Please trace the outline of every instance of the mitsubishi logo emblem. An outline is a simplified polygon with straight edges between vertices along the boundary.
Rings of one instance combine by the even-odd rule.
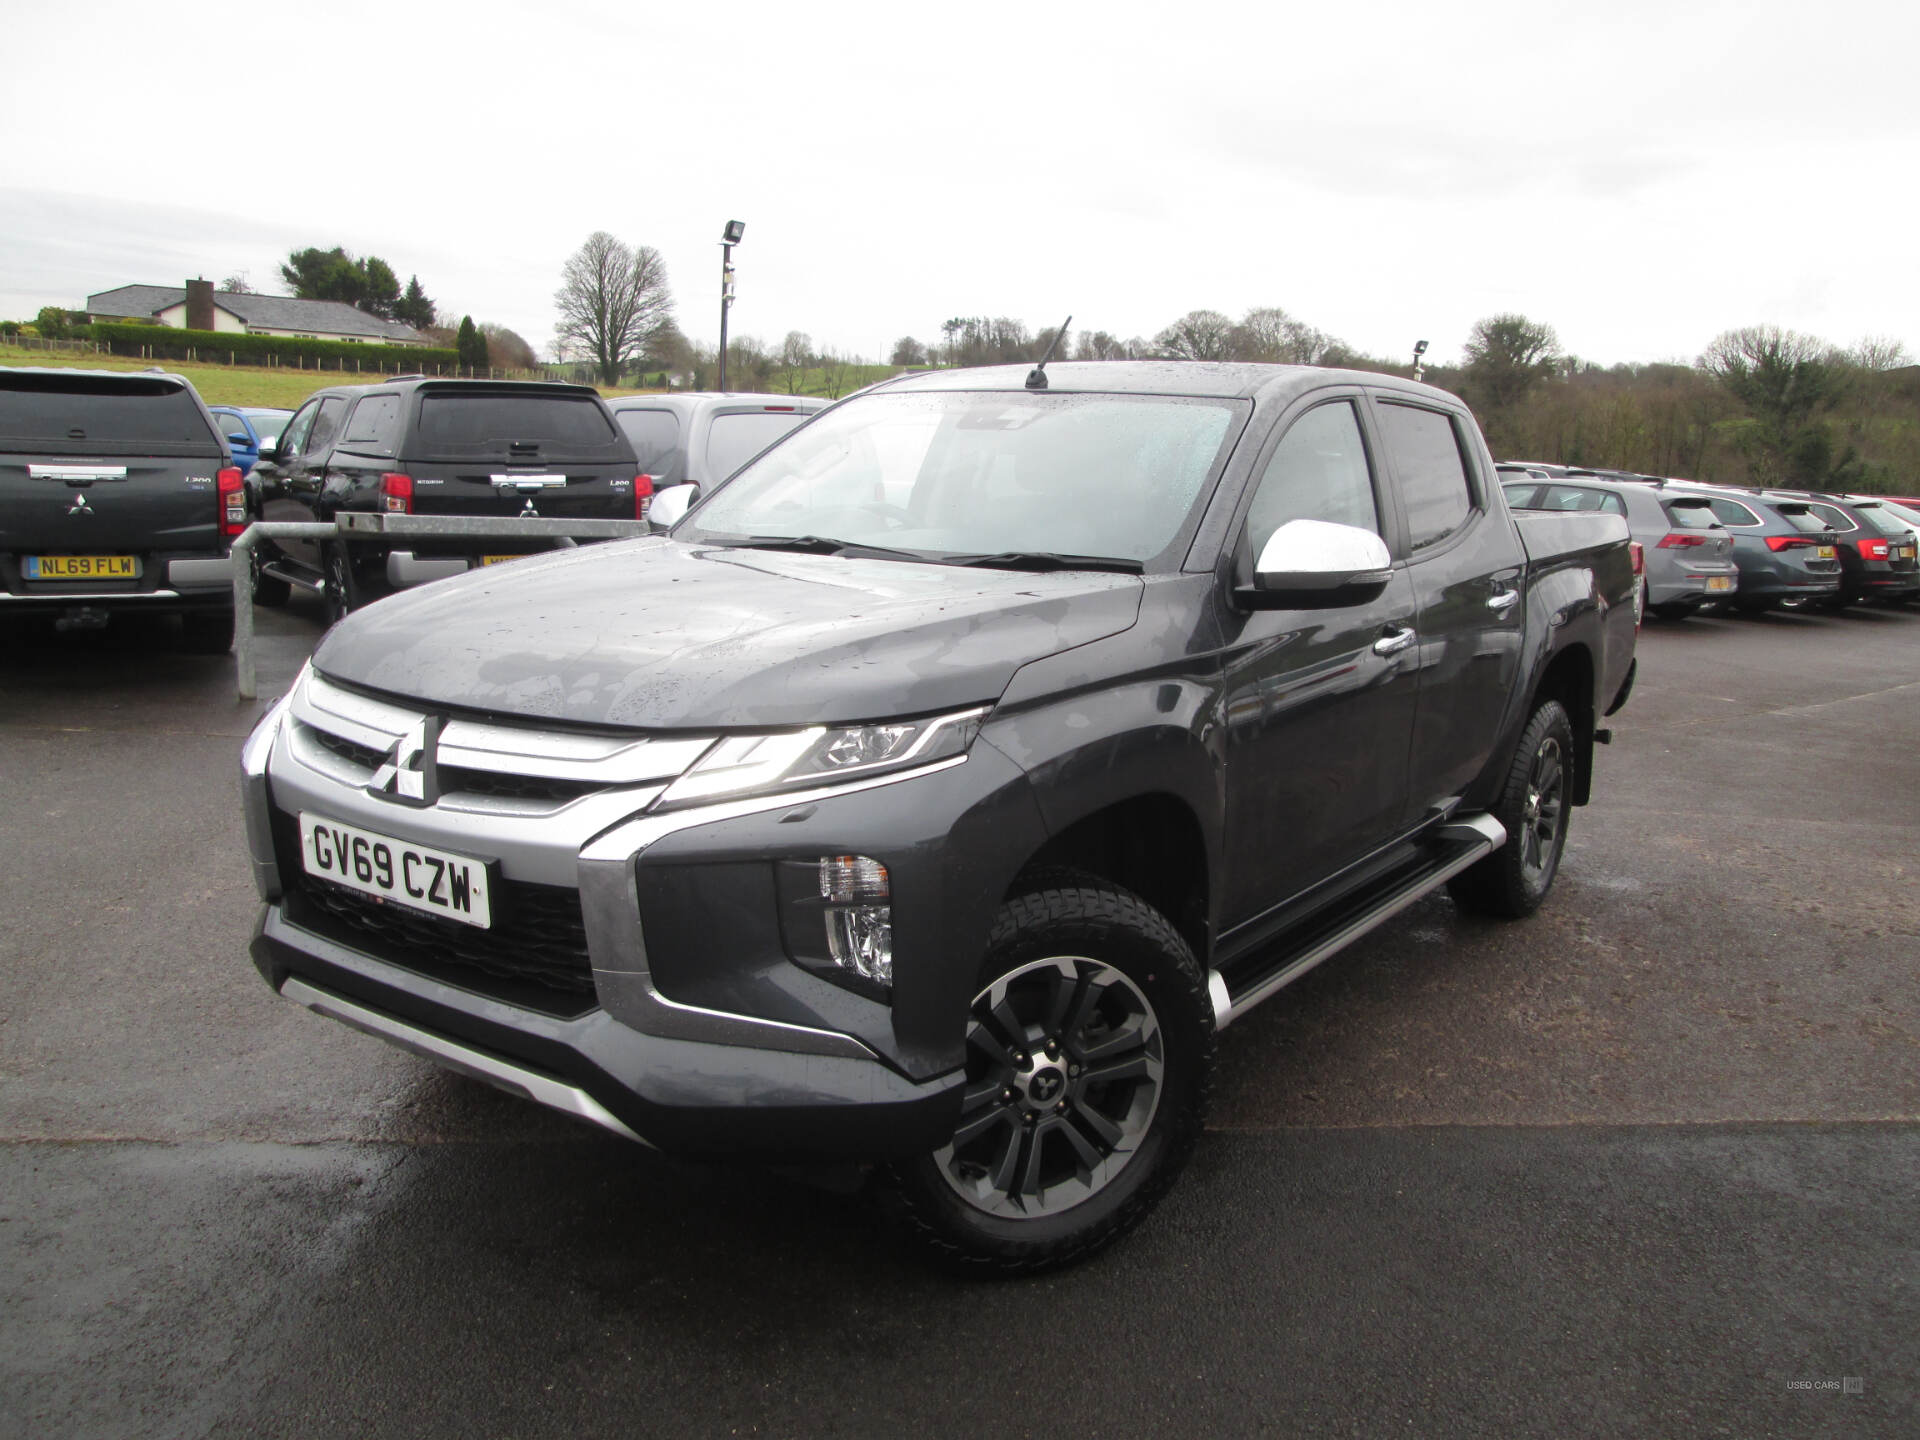
[[[539,513],[536,508],[531,497],[528,497],[525,501],[523,509],[519,514],[520,517],[539,517]]]
[[[81,514],[90,515],[96,513],[89,505],[85,493],[77,493],[73,504],[66,513],[73,515]]]
[[[399,738],[388,752],[366,788],[368,793],[405,804],[423,807],[433,805],[438,800],[437,752],[439,736],[444,722],[439,716],[428,716]]]

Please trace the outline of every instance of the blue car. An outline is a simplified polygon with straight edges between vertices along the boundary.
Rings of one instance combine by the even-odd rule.
[[[234,462],[246,476],[258,460],[261,448],[277,439],[292,411],[279,408],[210,406],[210,410],[228,441]]]

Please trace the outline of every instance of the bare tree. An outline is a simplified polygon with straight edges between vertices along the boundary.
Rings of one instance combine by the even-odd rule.
[[[1914,361],[1902,342],[1891,337],[1881,336],[1868,336],[1857,343],[1848,353],[1848,358],[1859,368],[1872,372],[1882,372],[1914,365]]]
[[[1318,365],[1340,342],[1295,318],[1279,307],[1258,307],[1248,311],[1232,332],[1231,347],[1234,359],[1264,363]]]
[[[255,293],[248,279],[248,272],[242,271],[230,275],[221,281],[219,288],[220,292],[236,294],[248,294]]]
[[[804,332],[789,331],[783,340],[777,358],[780,372],[788,394],[799,394],[805,372],[813,362],[812,338]]]
[[[853,357],[839,353],[830,348],[816,356],[819,363],[823,387],[829,399],[838,399],[850,383],[857,360]]]
[[[930,364],[930,358],[927,348],[913,336],[905,336],[897,340],[891,351],[890,364],[908,368],[925,368]]]
[[[493,322],[479,324],[479,329],[486,339],[489,352],[496,363],[506,368],[529,370],[537,368],[538,362],[532,347],[525,339],[511,329]]]
[[[1191,361],[1221,361],[1231,358],[1234,326],[1227,316],[1215,311],[1202,309],[1190,312],[1161,331],[1154,339],[1156,349],[1168,358]]]
[[[657,250],[645,245],[630,248],[608,232],[596,230],[565,264],[562,287],[554,296],[561,318],[555,334],[560,345],[589,352],[604,383],[614,384],[630,359],[643,349],[673,311],[664,263]]]

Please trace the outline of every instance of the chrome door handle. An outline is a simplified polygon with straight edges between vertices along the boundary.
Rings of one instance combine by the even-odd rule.
[[[1383,656],[1393,655],[1411,646],[1416,638],[1416,632],[1411,628],[1399,628],[1384,635],[1375,641],[1372,647],[1374,653]]]
[[[1520,597],[1517,589],[1498,591],[1486,601],[1488,608],[1498,612],[1504,612],[1516,603]]]

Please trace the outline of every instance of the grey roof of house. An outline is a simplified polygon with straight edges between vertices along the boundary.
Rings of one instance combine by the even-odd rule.
[[[382,320],[343,302],[298,299],[289,297],[215,291],[214,302],[250,326],[279,330],[297,330],[363,336],[371,339],[422,342],[427,338],[405,324]],[[185,300],[185,287],[130,285],[89,296],[86,308],[88,314],[119,316],[146,320]]]

